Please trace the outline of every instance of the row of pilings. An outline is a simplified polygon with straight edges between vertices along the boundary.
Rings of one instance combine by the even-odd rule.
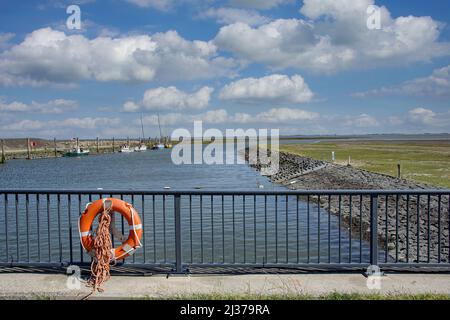
[[[14,139],[0,139],[0,165],[11,159],[32,159],[60,157],[77,145],[83,148],[88,148],[92,154],[112,153],[119,152],[122,145],[127,145],[133,147],[143,143],[150,147],[159,142],[159,138],[138,139],[122,138],[99,139],[98,137],[93,139],[74,139],[70,140],[64,139],[58,139],[48,140],[28,138]],[[164,138],[160,141],[164,143],[169,142],[169,138]]]

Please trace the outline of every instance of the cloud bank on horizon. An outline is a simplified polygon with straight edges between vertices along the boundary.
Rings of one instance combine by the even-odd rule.
[[[450,107],[448,101],[450,94],[450,32],[447,24],[450,20],[450,14],[439,19],[418,9],[396,6],[390,11],[390,0],[378,7],[380,28],[369,28],[367,22],[370,18],[368,8],[377,4],[374,0],[262,0],[224,1],[122,0],[111,5],[122,15],[120,20],[112,19],[103,5],[94,0],[77,1],[89,24],[79,31],[68,30],[65,26],[65,1],[47,1],[46,5],[25,6],[6,1],[14,15],[8,18],[17,20],[31,11],[44,12],[42,22],[37,25],[25,22],[18,28],[4,23],[0,35],[0,136],[58,136],[71,137],[81,131],[86,135],[113,136],[115,131],[107,126],[124,127],[115,132],[120,135],[140,135],[136,120],[142,112],[146,123],[156,135],[157,111],[166,129],[192,126],[192,120],[203,120],[209,126],[281,128],[281,134],[333,134],[447,132],[450,127]],[[430,1],[430,13],[442,13],[441,3]]]

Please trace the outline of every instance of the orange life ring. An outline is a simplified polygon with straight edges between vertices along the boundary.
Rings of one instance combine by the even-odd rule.
[[[119,247],[115,249],[112,249],[112,260],[121,260],[126,258],[134,253],[136,249],[142,247],[140,240],[142,239],[143,229],[139,215],[131,205],[122,200],[113,198],[108,198],[104,199],[101,199],[87,205],[86,210],[81,215],[79,221],[79,230],[81,242],[83,247],[89,254],[93,255],[94,237],[92,233],[92,227],[95,217],[108,208],[111,215],[115,212],[119,212],[127,221],[130,227],[128,239]]]

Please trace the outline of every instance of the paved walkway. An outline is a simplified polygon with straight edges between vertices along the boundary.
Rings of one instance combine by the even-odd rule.
[[[164,276],[135,277],[115,276],[105,285],[105,292],[95,296],[95,298],[137,298],[141,297],[166,298],[181,296],[185,297],[194,294],[253,294],[262,295],[305,294],[317,296],[338,292],[343,293],[354,293],[371,294],[375,293],[390,294],[420,294],[425,293],[450,294],[450,275],[412,274],[392,274],[383,277],[381,281],[381,290],[372,290],[367,287],[367,278],[358,274],[303,274],[301,275],[249,275],[227,276],[172,276],[168,278]],[[40,298],[63,299],[79,299],[88,294],[89,290],[82,283],[80,289],[71,289],[67,287],[68,277],[63,275],[29,274],[0,274],[0,298],[22,298],[35,299]]]

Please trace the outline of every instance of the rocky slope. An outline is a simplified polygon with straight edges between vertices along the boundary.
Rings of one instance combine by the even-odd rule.
[[[388,261],[413,262],[442,262],[449,261],[449,195],[439,196],[399,196],[393,195],[383,196],[379,195],[378,200],[378,235],[380,247],[387,249]],[[280,171],[270,179],[274,182],[284,185],[288,188],[296,190],[348,190],[352,189],[375,190],[409,190],[438,189],[432,186],[426,185],[354,168],[350,166],[343,166],[285,153],[280,153]],[[320,205],[331,213],[340,217],[345,227],[349,228],[351,223],[352,233],[358,239],[360,234],[368,241],[370,234],[370,196],[321,196]],[[254,161],[254,168],[261,171],[261,165],[254,159],[249,159],[247,152],[246,159]],[[318,197],[312,197],[313,201],[318,201]]]

